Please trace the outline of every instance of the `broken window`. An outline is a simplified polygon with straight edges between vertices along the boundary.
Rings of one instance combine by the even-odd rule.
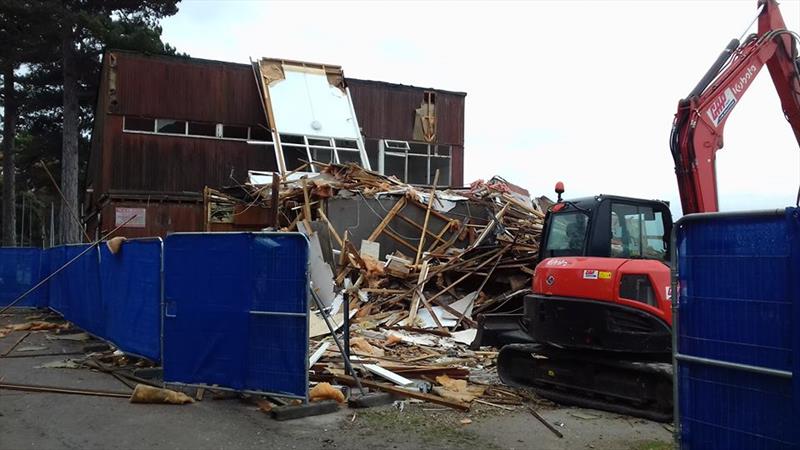
[[[223,125],[222,130],[222,137],[232,139],[248,139],[248,127],[241,126]]]
[[[360,164],[361,158],[360,152],[340,149],[337,149],[337,153],[339,160],[339,164],[353,163]]]
[[[450,146],[429,144],[424,143],[389,140],[379,142],[378,168],[386,175],[393,175],[402,181],[411,184],[429,185],[433,183],[437,168],[440,174],[437,184],[441,186],[449,185],[451,181],[451,151]]]
[[[365,139],[366,152],[372,169],[380,171],[379,156],[379,141],[375,139]]]
[[[328,148],[324,148],[312,147],[311,151],[312,159],[315,161],[327,164],[335,162],[333,155],[333,150]]]
[[[306,149],[302,147],[289,146],[283,145],[283,149],[284,159],[287,171],[295,170],[301,167],[309,158]]]
[[[271,142],[272,138],[270,130],[260,127],[250,127],[250,135],[249,139],[255,141],[266,141]]]
[[[153,119],[142,118],[132,117],[124,117],[123,122],[123,129],[127,131],[135,131],[154,132],[155,128],[155,120]]]
[[[217,124],[212,123],[188,122],[188,134],[196,136],[204,136],[215,137],[218,135],[216,134]]]
[[[156,119],[156,132],[160,133],[181,134],[186,134],[186,122],[184,121],[165,119]]]

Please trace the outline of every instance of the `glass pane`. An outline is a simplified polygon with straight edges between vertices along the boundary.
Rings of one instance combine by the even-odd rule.
[[[318,146],[331,147],[331,143],[329,139],[322,139],[308,138],[308,144]]]
[[[248,131],[247,127],[237,126],[223,125],[223,138],[242,139],[247,139],[248,135]]]
[[[340,148],[349,148],[356,149],[358,148],[357,141],[355,140],[343,139],[336,139],[335,142],[336,146]]]
[[[379,170],[379,160],[378,162],[379,155],[378,140],[369,139],[365,141],[366,152],[371,166],[372,170],[377,171]]]
[[[558,256],[578,256],[582,255],[586,239],[588,216],[579,212],[569,212],[567,213],[556,213],[551,215],[550,226],[548,232],[547,244],[545,248],[545,255],[549,257]]]
[[[216,137],[216,124],[206,123],[189,122],[188,127],[188,135],[209,136]]]
[[[401,181],[405,182],[405,157],[389,155],[385,153],[384,158],[384,174],[388,176],[395,176]]]
[[[271,131],[261,127],[250,127],[250,139],[257,141],[272,141]]]
[[[311,152],[313,160],[319,162],[327,164],[334,162],[333,157],[333,149],[328,149],[312,148]]]
[[[304,137],[299,135],[291,135],[281,134],[280,137],[281,143],[285,143],[300,144],[305,145]]]
[[[645,236],[645,241],[644,256],[647,258],[666,260],[668,255],[668,250],[664,227],[664,218],[661,211],[649,214],[645,212],[644,228]],[[651,208],[639,208],[643,209],[652,211]]]
[[[362,164],[360,154],[360,152],[355,151],[351,151],[339,149],[337,151],[339,158],[339,163],[343,164],[352,162],[360,165]]]
[[[399,141],[385,140],[384,145],[387,150],[400,151],[404,152],[408,147],[408,143],[404,141]]]
[[[282,146],[287,171],[295,170],[304,164],[303,160],[308,160],[308,156],[304,147],[300,147]],[[309,172],[312,170],[308,170]]]
[[[640,208],[635,205],[616,203],[612,203],[612,209],[611,226],[612,234],[610,255],[613,257],[630,258],[642,256],[642,232]]]
[[[125,117],[124,122],[124,129],[131,131],[140,131],[153,132],[155,128],[155,120],[151,119],[131,117]]]
[[[157,119],[157,132],[161,133],[165,133],[186,134],[186,122],[182,121],[163,119]]]
[[[407,174],[408,178],[407,183],[412,184],[428,184],[428,157],[424,156],[414,156],[409,153],[408,160],[408,167]]]
[[[436,170],[439,169],[439,173],[438,186],[449,186],[451,182],[450,177],[450,158],[440,157],[430,157],[430,172],[429,176],[432,184],[435,177]]]
[[[440,156],[450,156],[451,152],[451,150],[450,146],[444,145],[438,145],[437,148],[436,154]]]
[[[409,153],[413,153],[417,154],[426,155],[428,154],[428,144],[423,144],[411,143],[410,146]]]

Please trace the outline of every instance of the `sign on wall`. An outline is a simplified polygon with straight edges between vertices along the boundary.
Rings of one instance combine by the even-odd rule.
[[[115,210],[115,226],[120,226],[124,224],[124,227],[131,228],[146,228],[146,208],[138,208],[116,207]],[[126,224],[126,221],[130,220],[133,216],[133,219]]]

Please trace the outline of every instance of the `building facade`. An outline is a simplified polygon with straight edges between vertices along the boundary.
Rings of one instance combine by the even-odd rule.
[[[170,231],[203,231],[205,220],[202,194],[205,187],[218,188],[247,183],[250,172],[282,172],[296,168],[285,161],[363,162],[355,147],[361,146],[371,168],[413,184],[431,184],[438,168],[438,186],[463,185],[464,93],[412,87],[381,82],[343,78],[335,83],[348,94],[360,131],[359,142],[320,136],[277,133],[271,106],[264,94],[256,65],[243,64],[178,57],[154,56],[111,50],[105,54],[95,118],[84,205],[90,235],[101,235],[133,217],[122,229],[123,236],[163,236]],[[335,67],[289,62],[310,73]],[[291,107],[282,106],[281,121],[293,117]],[[281,104],[292,105],[291,97]]]

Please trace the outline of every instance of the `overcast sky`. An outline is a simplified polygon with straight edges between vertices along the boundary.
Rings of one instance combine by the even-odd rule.
[[[564,181],[568,197],[605,193],[670,200],[674,213],[680,213],[679,197],[667,140],[678,100],[689,92],[731,38],[739,37],[756,14],[756,0],[610,1],[452,2],[338,2],[182,1],[179,13],[163,22],[164,40],[194,57],[246,63],[248,58],[273,57],[342,65],[346,76],[466,92],[465,182],[498,174],[529,189],[533,195],[551,195],[555,181]],[[800,150],[782,111],[765,67],[732,114],[726,126],[725,147],[716,154],[721,210],[759,209],[793,205],[800,182]],[[800,32],[800,0],[782,0],[781,9],[788,29]]]

